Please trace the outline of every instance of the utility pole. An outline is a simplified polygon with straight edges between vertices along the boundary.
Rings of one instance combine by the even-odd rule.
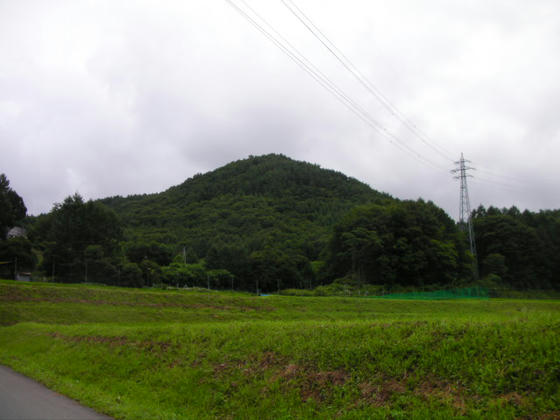
[[[470,249],[473,259],[473,275],[476,281],[478,279],[478,271],[477,256],[474,232],[471,215],[471,210],[467,182],[467,177],[473,177],[466,172],[470,170],[475,170],[475,168],[465,165],[471,162],[465,159],[462,152],[460,160],[455,162],[458,167],[452,170],[451,173],[455,174],[454,178],[460,180],[460,211],[459,228],[468,234]]]

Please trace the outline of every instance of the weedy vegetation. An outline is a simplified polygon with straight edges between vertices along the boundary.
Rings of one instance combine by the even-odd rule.
[[[417,301],[333,297],[253,296],[248,294],[189,290],[128,289],[86,285],[64,285],[0,281],[0,362],[92,407],[117,418],[183,419],[216,418],[346,418],[447,418],[534,418],[551,419],[560,417],[560,300],[513,300],[509,299]]]

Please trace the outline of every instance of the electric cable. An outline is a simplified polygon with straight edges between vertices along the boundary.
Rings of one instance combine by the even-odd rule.
[[[357,79],[359,83],[375,97],[388,111],[392,115],[404,125],[417,137],[426,145],[447,160],[453,161],[448,151],[441,146],[437,146],[433,140],[432,140],[401,112],[367,77],[365,77],[353,63],[313,22],[292,0],[281,0],[285,7],[314,35],[322,44],[342,65],[347,70]]]
[[[225,0],[231,7],[250,23],[270,41],[324,88],[332,94],[340,102],[372,128],[385,137],[389,142],[410,155],[414,158],[434,168],[446,171],[448,170],[420,154],[409,146],[378,122],[358,104],[343,91],[333,82],[319,70],[300,52],[273,28],[272,25],[256,12],[243,0],[241,0],[245,7],[253,13],[257,18],[263,22],[284,40],[288,47],[280,41],[260,24],[243,9],[236,4],[233,0]]]

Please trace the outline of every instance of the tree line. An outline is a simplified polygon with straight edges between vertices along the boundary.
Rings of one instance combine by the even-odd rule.
[[[1,215],[8,225],[20,222],[28,228],[28,237],[0,241],[0,261],[11,261],[16,254],[20,263],[50,279],[65,282],[93,282],[136,287],[164,284],[182,287],[205,287],[268,292],[290,288],[311,288],[341,280],[363,285],[383,285],[387,288],[460,285],[473,282],[473,260],[464,232],[444,211],[431,202],[397,200],[339,173],[277,155],[268,155],[234,162],[208,174],[197,176],[160,194],[126,197],[114,197],[98,201],[85,201],[78,193],[53,206],[48,214],[23,219],[21,210]],[[560,210],[551,210],[536,212],[480,207],[472,213],[476,237],[481,283],[491,286],[531,289],[559,288]],[[4,186],[2,194],[8,197],[9,186]],[[5,268],[0,265],[0,274],[7,276]]]

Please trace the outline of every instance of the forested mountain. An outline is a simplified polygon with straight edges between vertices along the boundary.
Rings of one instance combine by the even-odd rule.
[[[359,204],[387,202],[392,199],[389,195],[377,192],[365,184],[334,171],[323,169],[316,165],[295,161],[281,155],[266,155],[237,161],[203,175],[198,174],[179,185],[157,194],[107,198],[100,201],[116,211],[123,219],[131,239],[152,239],[167,243],[186,243],[194,245],[202,238],[207,237],[210,229],[213,240],[236,240],[242,237],[252,237],[263,230],[274,236],[281,232],[300,231],[301,225],[313,225],[321,230],[334,224],[340,216],[354,206]],[[196,248],[201,251],[207,251],[203,245],[197,243]]]
[[[179,185],[157,194],[107,198],[100,201],[114,210],[122,220],[129,246],[139,242],[155,242],[169,245],[175,254],[186,248],[191,259],[204,258],[208,266],[218,268],[228,267],[240,280],[259,276],[276,284],[279,276],[282,284],[292,287],[310,285],[312,264],[327,247],[333,226],[344,214],[357,205],[377,203],[381,204],[394,201],[390,196],[376,191],[365,184],[335,171],[323,169],[316,165],[295,161],[284,156],[271,154],[237,161],[203,175],[196,175]]]
[[[115,197],[85,202],[79,194],[67,198],[46,214],[19,221],[28,227],[29,237],[0,240],[0,262],[4,261],[4,272],[14,274],[17,262],[27,270],[37,269],[37,275],[63,282],[89,281],[130,286],[162,284],[236,289],[267,292],[290,288],[309,288],[338,280],[335,285],[358,287],[373,285],[391,289],[401,287],[442,287],[465,284],[532,289],[560,289],[560,211],[520,212],[517,208],[501,209],[480,207],[472,213],[481,278],[475,283],[473,258],[464,232],[443,210],[431,202],[397,200],[341,173],[279,155],[266,155],[237,161],[203,175],[196,175],[179,185],[157,194]]]

